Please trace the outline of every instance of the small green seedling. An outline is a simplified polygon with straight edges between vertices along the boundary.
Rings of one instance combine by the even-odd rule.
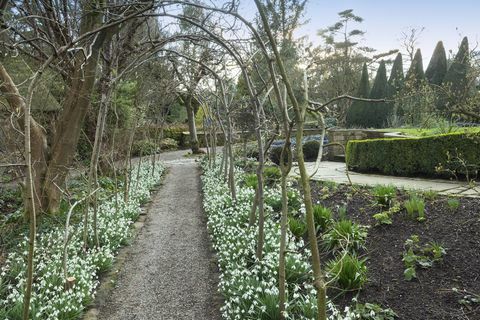
[[[460,201],[458,199],[452,198],[450,199],[448,199],[447,203],[449,208],[451,211],[455,211],[459,208],[460,204]]]
[[[377,221],[376,226],[384,224],[389,225],[393,223],[392,218],[394,214],[399,212],[401,209],[400,205],[397,201],[389,210],[384,211],[377,214],[373,215],[373,218]]]
[[[402,260],[406,269],[404,270],[404,274],[405,280],[409,281],[417,277],[416,272],[416,267],[419,266],[423,268],[429,268],[433,266],[434,262],[441,261],[446,253],[446,249],[439,244],[435,242],[430,242],[424,246],[420,246],[420,240],[418,235],[413,235],[405,241],[405,248],[406,250],[403,254]]]
[[[395,186],[391,185],[379,185],[375,186],[372,192],[374,197],[375,197],[376,202],[381,205],[386,207],[390,207],[391,204],[396,195],[396,190]]]

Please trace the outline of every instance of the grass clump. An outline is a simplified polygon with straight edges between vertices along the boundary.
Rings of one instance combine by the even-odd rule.
[[[367,280],[367,268],[365,263],[367,259],[360,259],[355,255],[348,252],[332,260],[327,263],[327,272],[330,278],[341,288],[345,290],[356,290],[361,289]]]
[[[333,215],[331,209],[324,207],[320,205],[314,205],[313,210],[315,225],[323,231],[326,231],[328,227],[332,224],[333,220]]]
[[[298,218],[290,218],[289,221],[289,226],[290,230],[295,237],[300,238],[305,234],[307,230],[307,226],[305,222]]]
[[[426,220],[425,215],[425,204],[424,200],[415,196],[413,196],[408,200],[404,201],[404,206],[407,212],[407,215],[412,219],[416,219],[419,221],[424,221]]]
[[[330,229],[323,236],[323,240],[325,247],[329,250],[340,249],[352,251],[356,250],[365,249],[365,245],[367,234],[367,227],[358,224],[351,221],[352,220],[344,219],[334,223]]]
[[[451,211],[455,211],[459,208],[460,204],[460,200],[459,199],[451,198],[452,199],[448,199],[447,203],[449,208]]]

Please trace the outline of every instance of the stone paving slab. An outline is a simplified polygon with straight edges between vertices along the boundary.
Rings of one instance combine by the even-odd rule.
[[[430,179],[390,176],[371,174],[364,174],[349,171],[351,181],[355,184],[372,186],[380,184],[382,185],[389,184],[393,185],[399,188],[410,190],[419,190],[426,191],[431,190],[446,195],[458,195],[472,197],[480,197],[480,187],[472,189],[466,182],[461,182],[438,179]],[[346,171],[346,164],[339,162],[323,161],[312,179],[318,181],[329,181],[339,183],[349,183]],[[315,162],[306,163],[307,172],[312,175],[315,168]],[[299,176],[298,167],[294,167],[290,175]]]

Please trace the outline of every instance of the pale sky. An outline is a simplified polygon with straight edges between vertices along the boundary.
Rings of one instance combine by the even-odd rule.
[[[382,52],[394,49],[402,49],[400,43],[402,32],[407,30],[411,26],[426,27],[419,39],[418,46],[421,49],[424,61],[424,68],[426,68],[436,43],[442,40],[447,51],[451,49],[455,53],[463,36],[468,36],[471,49],[480,42],[480,0],[341,0],[309,0],[306,11],[305,19],[310,21],[297,32],[299,36],[307,35],[313,44],[318,44],[320,40],[316,34],[318,30],[331,25],[336,22],[338,17],[337,13],[347,9],[353,9],[355,14],[365,19],[357,28],[366,31],[362,45],[372,47]],[[256,10],[253,0],[241,0],[240,11],[250,17]]]

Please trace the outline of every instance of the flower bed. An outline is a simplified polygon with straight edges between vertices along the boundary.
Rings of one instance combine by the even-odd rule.
[[[75,319],[80,316],[85,306],[93,300],[96,288],[99,284],[98,275],[109,268],[119,247],[126,244],[131,235],[133,222],[139,217],[141,204],[146,202],[150,196],[150,190],[159,180],[164,170],[163,165],[157,164],[154,173],[150,164],[142,164],[132,170],[131,185],[128,202],[124,202],[122,196],[114,197],[111,192],[103,190],[98,210],[98,233],[100,246],[96,248],[93,236],[93,227],[89,224],[88,241],[91,245],[89,249],[83,251],[83,224],[80,219],[70,225],[69,230],[70,239],[68,243],[67,276],[75,279],[72,287],[66,290],[63,266],[64,234],[65,230],[61,223],[48,228],[41,228],[37,234],[33,291],[31,301],[31,319]],[[26,236],[23,241],[18,244],[18,250],[10,253],[1,271],[0,280],[0,319],[22,319],[22,313],[26,274],[26,262],[28,243]],[[77,210],[75,216],[81,216],[82,210]]]
[[[280,234],[279,216],[272,208],[272,204],[277,204],[280,200],[280,189],[277,185],[266,189],[266,211],[264,257],[260,264],[255,258],[255,247],[257,235],[257,227],[248,227],[248,217],[255,190],[246,186],[237,185],[237,201],[233,202],[229,194],[228,188],[218,173],[218,168],[208,169],[206,162],[203,167],[204,173],[202,177],[204,197],[204,209],[208,218],[207,225],[212,237],[214,247],[217,253],[220,276],[219,290],[224,296],[225,302],[221,310],[224,319],[279,319],[278,296],[278,265]],[[286,265],[287,293],[286,319],[315,319],[316,309],[316,292],[313,286],[313,276],[309,260],[310,252],[304,248],[305,244],[303,240],[295,238],[288,229],[287,234],[288,241]],[[329,302],[328,307],[330,319],[354,319],[358,318],[355,312],[346,307],[345,315],[338,311],[333,304]],[[236,173],[237,181],[244,181],[244,173],[237,169]],[[293,197],[299,199],[299,193],[292,188]],[[299,211],[305,211],[302,206]]]

